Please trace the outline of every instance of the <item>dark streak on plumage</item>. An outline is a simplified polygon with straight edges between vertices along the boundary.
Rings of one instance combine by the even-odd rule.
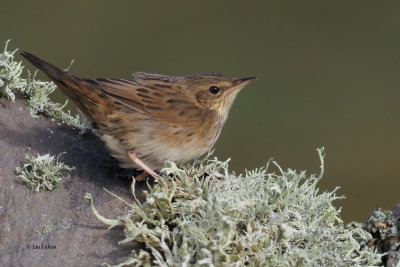
[[[159,97],[163,97],[161,96],[163,95],[157,92],[153,92],[152,95]]]
[[[173,88],[169,85],[161,84],[154,84],[152,85],[156,87],[169,88]]]
[[[63,80],[59,79],[55,79],[58,83],[65,87],[67,87],[67,85]]]
[[[99,104],[98,100],[89,96],[88,95],[88,99],[95,105],[98,105]]]
[[[149,109],[154,110],[162,110],[162,108],[153,106],[145,106]]]
[[[121,123],[121,119],[119,118],[114,118],[116,119],[111,119],[110,122],[113,123],[117,123],[115,124],[120,123]]]
[[[98,84],[95,80],[91,79],[83,79],[83,81],[88,83],[92,85],[98,85]]]
[[[189,104],[190,106],[190,102],[189,102],[185,100],[177,99],[169,99],[165,102],[169,103],[182,104]]]
[[[150,96],[146,94],[138,93],[137,95],[140,97],[151,99],[151,96]]]
[[[142,93],[149,93],[149,90],[144,88],[139,88],[136,90]]]
[[[129,99],[129,103],[130,102],[140,106],[141,104],[141,103],[132,99]],[[120,103],[118,104],[124,104],[124,102],[122,101],[116,101]]]
[[[152,103],[154,102],[150,99],[143,99],[140,101],[147,103]]]

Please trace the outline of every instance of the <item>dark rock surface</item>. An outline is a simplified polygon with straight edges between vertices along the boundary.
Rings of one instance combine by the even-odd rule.
[[[121,178],[130,176],[118,167],[117,162],[109,156],[102,142],[93,134],[80,135],[78,130],[46,118],[32,118],[24,100],[18,98],[15,103],[3,98],[0,102],[0,266],[97,266],[104,262],[115,264],[125,260],[130,251],[135,248],[131,245],[118,245],[118,241],[123,240],[123,232],[121,228],[109,230],[93,215],[84,196],[86,192],[91,193],[94,199],[96,207],[103,216],[113,219],[125,205],[102,189],[103,187],[129,201],[133,200],[130,191],[130,180]],[[29,190],[22,180],[16,177],[15,168],[24,166],[26,147],[31,147],[31,154],[48,154],[57,155],[62,152],[68,152],[60,156],[60,160],[68,165],[77,167],[75,171],[65,173],[64,181],[52,192],[36,192]],[[57,226],[50,233],[43,233],[46,225]],[[39,246],[56,246],[52,249],[32,249],[32,245]],[[137,187],[138,193],[146,189],[145,183],[139,183]]]

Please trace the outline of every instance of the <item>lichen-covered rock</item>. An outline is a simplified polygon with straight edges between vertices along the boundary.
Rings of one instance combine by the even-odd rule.
[[[133,198],[130,192],[130,180],[120,178],[129,178],[114,159],[110,157],[100,139],[92,134],[79,134],[80,130],[45,118],[33,118],[24,99],[17,99],[13,102],[3,97],[0,101],[0,266],[88,266],[99,265],[103,262],[116,264],[127,258],[131,250],[139,246],[134,243],[119,245],[118,241],[123,238],[123,232],[119,229],[108,230],[92,214],[84,197],[85,193],[89,192],[95,197],[102,212],[109,217],[120,215],[118,209],[123,209],[124,205],[104,190],[104,187],[128,200]],[[55,155],[65,152],[61,158],[65,164],[77,167],[74,171],[66,172],[63,180],[54,191],[34,192],[15,174],[16,167],[22,167],[27,161],[25,157],[27,147],[30,147],[32,155],[49,153]],[[146,188],[146,184],[140,184],[137,190],[138,194]]]
[[[207,157],[190,165],[177,166],[173,163],[162,170],[157,184],[146,192],[146,199],[144,203],[138,201],[127,203],[128,208],[125,213],[114,219],[108,219],[101,215],[101,210],[93,206],[93,197],[88,195],[94,214],[106,224],[112,227],[120,225],[124,226],[125,237],[120,243],[142,242],[150,252],[143,251],[119,266],[149,265],[152,257],[154,266],[369,266],[381,264],[380,256],[368,248],[362,250],[359,241],[367,242],[371,237],[368,233],[360,228],[345,228],[340,218],[340,211],[333,206],[332,202],[338,198],[334,192],[318,192],[317,184],[323,173],[323,150],[319,150],[321,161],[321,174],[307,176],[305,172],[297,172],[290,169],[284,170],[275,162],[275,173],[266,167],[247,172],[238,176],[228,170],[228,163]]]

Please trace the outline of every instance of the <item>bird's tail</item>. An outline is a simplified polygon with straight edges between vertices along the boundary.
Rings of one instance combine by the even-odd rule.
[[[90,117],[93,117],[93,112],[96,108],[95,101],[83,101],[83,99],[95,99],[97,93],[94,87],[90,86],[81,79],[51,64],[25,51],[20,53],[24,57],[35,66],[45,73],[49,77],[56,83],[63,92],[65,94],[73,101],[84,114]]]
[[[80,88],[80,79],[69,73],[41,59],[25,51],[20,54],[38,68],[42,71],[56,83],[62,90],[66,95],[70,97],[74,100],[78,96],[77,94]]]

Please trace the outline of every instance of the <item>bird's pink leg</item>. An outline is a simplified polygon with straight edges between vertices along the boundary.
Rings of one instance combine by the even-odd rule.
[[[136,176],[135,180],[138,182],[143,181],[149,174],[145,171],[144,171],[141,173],[137,176]]]
[[[158,176],[154,171],[138,158],[137,157],[135,153],[131,150],[128,153],[129,156],[133,163],[134,163],[140,167],[145,171],[137,177],[136,180],[139,181],[143,180],[147,175],[151,175],[155,180],[156,178],[157,180]]]

